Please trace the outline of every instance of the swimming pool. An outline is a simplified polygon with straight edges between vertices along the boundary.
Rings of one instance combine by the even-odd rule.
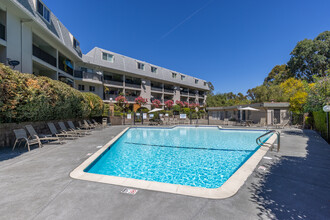
[[[90,164],[83,171],[90,174],[97,174],[156,182],[212,189],[221,187],[259,148],[255,141],[257,137],[267,132],[262,130],[238,130],[220,129],[217,127],[176,127],[172,128],[130,128],[117,139],[111,146],[107,148]],[[266,136],[263,140],[264,142],[270,137]]]

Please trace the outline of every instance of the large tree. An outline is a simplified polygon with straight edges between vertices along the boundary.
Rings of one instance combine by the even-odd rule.
[[[284,65],[277,65],[275,66],[264,80],[264,85],[278,85],[288,79],[295,76],[294,75],[292,72],[291,72],[286,64],[282,64]]]
[[[291,57],[287,65],[290,69],[295,75],[297,79],[304,79],[312,83],[314,79],[313,76],[325,77],[327,73],[326,70],[330,68],[330,31],[325,31],[317,36],[314,40],[308,39],[303,40],[298,42],[296,46],[291,53]]]

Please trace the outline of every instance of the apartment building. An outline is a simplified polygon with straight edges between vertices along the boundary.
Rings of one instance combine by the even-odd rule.
[[[133,103],[136,97],[141,96],[148,99],[146,107],[150,108],[152,100],[157,99],[163,104],[167,100],[192,102],[205,105],[206,93],[209,89],[206,81],[139,60],[96,47],[86,54],[82,54],[79,42],[41,0],[1,0],[0,5],[0,62],[8,64],[12,61],[19,61],[19,65],[13,68],[22,72],[45,76],[62,81],[83,92],[92,92],[98,95],[106,102],[115,102],[115,98],[120,94],[124,94],[129,103]]]

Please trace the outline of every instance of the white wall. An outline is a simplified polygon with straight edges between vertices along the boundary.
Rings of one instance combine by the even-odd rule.
[[[32,32],[30,28],[26,22],[22,24],[19,18],[9,11],[7,11],[7,58],[20,61],[20,65],[16,66],[15,69],[26,73],[32,73]]]

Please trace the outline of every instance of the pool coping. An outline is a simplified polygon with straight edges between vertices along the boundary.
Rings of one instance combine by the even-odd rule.
[[[70,177],[76,179],[123,186],[149,190],[198,197],[212,199],[225,199],[234,196],[252,173],[265,154],[266,154],[270,147],[272,147],[276,140],[276,134],[274,134],[241,166],[221,187],[212,189],[199,187],[195,187],[182,185],[135,179],[91,173],[84,172],[85,169],[92,163],[105,151],[123,135],[131,127],[127,127],[96,152],[88,158],[80,165],[70,173]],[[221,126],[211,126],[221,128]]]

